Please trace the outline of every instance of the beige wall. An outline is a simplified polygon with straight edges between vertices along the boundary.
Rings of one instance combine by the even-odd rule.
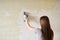
[[[59,24],[60,24],[60,18],[59,18],[60,17],[60,0],[0,0],[0,40],[19,40],[19,39],[21,40],[26,40],[26,39],[29,39],[29,37],[31,37],[31,40],[35,38],[31,37],[31,35],[35,35],[32,33],[31,32],[28,32],[28,30],[25,28],[24,22],[23,22],[23,14],[21,13],[21,10],[23,10],[24,9],[25,10],[25,9],[28,9],[33,11],[33,14],[32,15],[34,15],[34,13],[35,13],[35,16],[38,13],[39,14],[38,17],[40,17],[41,15],[46,15],[49,16],[50,20],[51,20],[52,29],[54,30],[54,33],[55,33],[55,38],[54,38],[55,40],[60,40],[60,36],[59,35],[60,35],[59,33],[60,33],[60,25]],[[19,24],[17,23],[17,19],[19,19],[20,21]],[[42,14],[40,10],[42,9],[46,11],[42,11]],[[36,13],[34,11],[37,11]],[[22,36],[24,39],[22,39]],[[31,34],[31,35],[28,34]],[[18,18],[18,17],[20,17]],[[20,26],[18,27],[18,26]],[[24,34],[24,33],[26,33]],[[27,34],[25,35],[25,34]],[[27,37],[28,36],[28,38]],[[19,19],[20,18],[20,19]],[[24,29],[25,28],[25,29]],[[29,36],[28,35],[29,35]],[[21,39],[20,39],[21,38]]]

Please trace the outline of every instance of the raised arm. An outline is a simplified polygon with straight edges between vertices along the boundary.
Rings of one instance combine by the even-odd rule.
[[[25,20],[26,26],[29,30],[30,30],[34,32],[35,31],[34,27],[32,27],[29,23],[28,19]]]

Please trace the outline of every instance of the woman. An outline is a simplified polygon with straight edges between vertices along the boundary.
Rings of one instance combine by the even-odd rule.
[[[50,25],[49,18],[46,16],[42,16],[40,19],[41,30],[40,28],[35,28],[30,25],[27,18],[25,21],[26,25],[27,28],[36,33],[38,38],[36,39],[39,40],[53,40],[54,33],[53,32]]]

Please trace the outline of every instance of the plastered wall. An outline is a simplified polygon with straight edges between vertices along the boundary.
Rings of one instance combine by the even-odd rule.
[[[35,36],[34,32],[32,32],[25,27],[26,26],[24,22],[23,13],[25,11],[29,12],[30,13],[32,14],[30,15],[36,16],[39,18],[37,19],[38,21],[40,16],[41,17],[43,15],[47,15],[48,16],[50,20],[51,26],[54,32],[54,40],[60,40],[60,0],[0,0],[0,40],[36,40],[35,37]],[[31,25],[35,27],[39,27],[40,26],[39,23],[32,22]],[[34,23],[34,24],[33,25],[33,23]],[[33,36],[32,37],[32,35],[33,35]]]

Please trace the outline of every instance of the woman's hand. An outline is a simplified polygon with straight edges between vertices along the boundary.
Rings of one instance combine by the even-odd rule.
[[[24,13],[24,22],[28,20],[28,13],[27,15],[25,11]]]

